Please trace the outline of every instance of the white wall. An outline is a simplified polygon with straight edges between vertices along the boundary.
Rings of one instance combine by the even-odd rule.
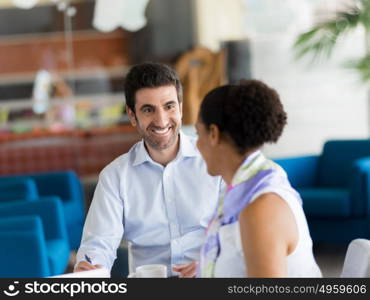
[[[213,51],[218,51],[220,48],[220,41],[238,39],[245,37],[245,29],[243,25],[244,9],[243,0],[193,0],[193,6],[195,10],[196,36],[198,45],[208,48]]]
[[[260,7],[255,11],[250,11],[256,8],[256,0],[246,0],[247,8],[246,14],[248,19],[246,23],[252,47],[252,53],[253,77],[260,79],[276,89],[280,95],[285,108],[288,114],[288,124],[278,144],[265,146],[264,152],[271,157],[281,157],[305,154],[315,154],[319,153],[325,140],[330,139],[355,138],[368,138],[368,110],[366,88],[360,84],[355,74],[341,67],[342,63],[348,58],[355,57],[362,54],[364,49],[362,32],[358,31],[352,36],[340,42],[331,60],[322,62],[316,65],[309,65],[308,60],[295,62],[292,50],[293,41],[299,30],[307,29],[310,10],[316,1],[296,0],[292,1],[276,0],[267,1],[261,0],[258,4],[264,3],[280,2],[280,10],[273,8],[265,11]],[[259,20],[264,28],[255,27]],[[270,26],[270,32],[266,26]]]
[[[363,32],[359,31],[340,42],[331,59],[323,61],[315,65],[310,64],[308,59],[301,61],[295,61],[292,49],[293,42],[299,33],[309,29],[315,21],[324,19],[334,11],[354,0],[194,0],[197,13],[199,43],[212,49],[221,40],[233,39],[245,35],[251,40],[252,62],[252,73],[254,78],[260,79],[276,89],[280,95],[285,108],[288,114],[288,124],[281,138],[277,144],[265,146],[264,152],[271,157],[284,157],[288,156],[320,153],[324,142],[329,139],[362,138],[367,138],[369,133],[368,120],[368,104],[366,87],[359,82],[357,75],[345,69],[341,66],[346,59],[359,57],[364,51],[364,41]],[[221,33],[220,26],[227,18],[230,23]],[[240,25],[240,14],[245,20],[244,24]],[[236,28],[234,34],[232,28]]]

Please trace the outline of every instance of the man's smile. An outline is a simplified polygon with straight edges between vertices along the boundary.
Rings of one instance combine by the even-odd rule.
[[[150,131],[156,135],[160,136],[164,136],[168,134],[171,131],[172,127],[173,126],[169,126],[162,128],[156,127],[152,127],[151,126]]]

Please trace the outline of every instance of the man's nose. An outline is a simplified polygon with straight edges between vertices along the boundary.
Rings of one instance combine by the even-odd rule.
[[[159,127],[164,127],[168,125],[168,115],[166,111],[161,109],[159,109],[156,111],[155,120],[155,125]]]

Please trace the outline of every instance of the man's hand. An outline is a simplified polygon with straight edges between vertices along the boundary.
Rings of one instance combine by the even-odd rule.
[[[75,267],[73,271],[74,272],[86,271],[95,269],[102,268],[102,266],[97,264],[95,265],[89,263],[85,261],[80,261]]]
[[[195,277],[196,273],[197,266],[197,262],[193,262],[191,263],[182,265],[174,266],[173,269],[174,272],[179,272],[179,277],[182,278],[191,278]]]

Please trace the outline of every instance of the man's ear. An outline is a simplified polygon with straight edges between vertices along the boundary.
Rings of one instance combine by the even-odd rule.
[[[136,127],[137,123],[136,116],[134,112],[128,107],[127,108],[127,113],[130,121],[132,125],[132,126]]]
[[[221,140],[221,133],[219,129],[216,124],[211,124],[209,129],[210,133],[209,135],[211,144],[213,146],[215,146],[219,144]]]

